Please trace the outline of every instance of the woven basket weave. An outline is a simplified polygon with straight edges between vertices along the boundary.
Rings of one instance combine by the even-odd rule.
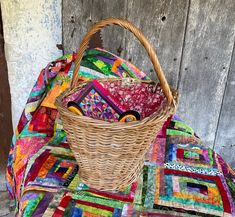
[[[79,166],[79,176],[82,182],[91,187],[101,190],[122,190],[127,186],[138,178],[142,170],[145,155],[149,147],[155,138],[157,133],[161,128],[168,117],[174,113],[178,104],[178,95],[176,91],[170,89],[160,65],[156,54],[148,41],[140,30],[127,20],[115,18],[107,18],[96,23],[87,33],[81,43],[75,62],[75,66],[70,88],[61,94],[55,101],[63,123],[63,127],[67,134],[68,141],[74,153]],[[90,38],[98,31],[104,27],[112,24],[121,26],[132,32],[145,48],[152,62],[160,83],[162,90],[165,95],[167,104],[158,111],[140,121],[125,123],[116,122],[111,123],[83,116],[79,116],[73,113],[63,106],[63,99],[86,85],[87,81],[78,83],[79,75],[79,69],[83,54],[88,45]],[[153,83],[153,81],[143,81],[130,79],[116,79],[121,81],[125,80],[125,83],[134,82],[145,82]],[[115,79],[110,77],[110,81]]]

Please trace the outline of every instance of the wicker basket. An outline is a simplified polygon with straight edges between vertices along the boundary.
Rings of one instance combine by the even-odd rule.
[[[101,190],[121,190],[137,179],[142,170],[145,155],[150,145],[156,137],[156,133],[160,130],[167,118],[175,112],[178,102],[178,95],[175,90],[170,89],[160,65],[156,54],[150,44],[141,31],[132,24],[126,20],[114,18],[109,18],[97,22],[88,32],[84,38],[77,53],[77,57],[75,61],[75,66],[71,84],[71,88],[62,93],[56,100],[56,104],[62,120],[64,129],[67,134],[68,141],[74,153],[79,166],[79,176],[82,182],[91,187]],[[79,116],[73,113],[63,106],[63,99],[86,85],[86,82],[80,82],[78,85],[79,69],[83,54],[88,44],[91,37],[102,28],[112,24],[122,26],[134,34],[145,48],[153,64],[156,73],[159,79],[161,87],[166,97],[167,104],[156,113],[139,121],[127,123],[121,123],[119,122],[111,123],[83,116]],[[133,82],[132,78],[124,82]],[[148,82],[140,80],[137,82]]]

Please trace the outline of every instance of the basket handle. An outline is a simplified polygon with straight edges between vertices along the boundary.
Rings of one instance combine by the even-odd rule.
[[[83,39],[77,52],[77,56],[75,62],[75,66],[71,83],[71,87],[73,90],[77,84],[79,77],[79,72],[80,66],[84,51],[85,51],[88,46],[89,42],[91,38],[95,33],[103,28],[103,27],[111,25],[118,25],[125,28],[134,34],[135,36],[140,42],[144,47],[154,67],[154,69],[159,80],[161,86],[169,104],[171,103],[173,99],[171,90],[170,89],[169,85],[166,79],[163,71],[159,63],[159,61],[156,54],[154,50],[149,42],[143,34],[138,28],[128,21],[124,19],[110,17],[112,18],[108,18],[101,20],[92,26]]]

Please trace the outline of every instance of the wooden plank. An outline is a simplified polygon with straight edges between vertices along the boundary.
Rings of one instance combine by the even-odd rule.
[[[63,42],[65,53],[74,51],[78,48],[82,38],[87,31],[89,26],[95,22],[101,19],[113,16],[116,17],[125,17],[125,0],[116,1],[100,0],[76,1],[78,0],[63,0]],[[120,46],[123,47],[123,43],[124,31],[123,29],[111,26],[102,31],[102,36],[105,48],[110,51],[118,54],[117,50]]]
[[[128,6],[127,19],[133,22],[145,35],[150,41],[156,50],[162,67],[166,74],[168,81],[173,87],[177,86],[178,75],[181,57],[184,35],[187,15],[188,7],[188,1],[176,0],[161,0],[157,1],[153,0],[144,1],[140,0],[128,0]],[[127,52],[126,59],[129,59],[141,69],[150,75],[154,79],[156,78],[153,69],[152,65],[148,58],[144,49],[136,40],[132,39],[134,37],[128,33],[125,52]]]
[[[62,24],[63,28],[63,42],[64,52],[66,53],[71,52],[69,53],[76,51],[79,47],[80,43],[88,28],[91,25],[92,21],[92,0],[88,0],[84,1],[80,0],[79,1],[75,0],[65,0],[61,2],[63,2],[62,8],[62,14],[63,20]]]
[[[180,80],[179,89],[181,93],[181,102],[178,111],[180,115],[189,125],[193,127],[200,137],[211,147],[213,146],[221,105],[223,95],[230,61],[231,58],[235,32],[235,0],[211,0],[207,1],[203,0],[195,0],[191,2],[189,13],[186,36],[181,69],[180,74]]]
[[[126,1],[124,0],[115,1],[105,0],[94,0],[93,3],[93,9],[92,18],[93,22],[95,22],[108,17],[118,17],[125,18],[126,14]],[[124,47],[124,33],[125,33],[123,28],[115,26],[109,26],[111,27],[107,27],[102,30],[102,35],[104,48],[116,54],[122,54],[122,52],[118,52],[121,47],[120,51],[125,48]]]
[[[0,83],[0,134],[0,141],[1,145],[0,160],[0,173],[3,172],[5,173],[7,163],[7,159],[10,147],[11,142],[11,138],[13,134],[12,124],[11,105],[10,90],[8,81],[7,70],[7,69],[5,57],[1,52],[0,57],[0,78],[1,76]]]
[[[234,169],[235,167],[235,125],[234,127],[235,119],[235,50],[234,48],[231,64],[229,71],[223,102],[221,111],[220,116],[217,132],[215,143],[215,151],[221,155]]]
[[[1,146],[0,157],[0,185],[4,182],[5,184],[5,181],[1,175],[1,174],[5,173],[7,163],[7,159],[10,147],[11,139],[13,133],[12,126],[11,104],[11,98],[9,84],[8,77],[7,66],[4,53],[4,45],[3,32],[1,18],[1,9],[0,12],[0,142]]]

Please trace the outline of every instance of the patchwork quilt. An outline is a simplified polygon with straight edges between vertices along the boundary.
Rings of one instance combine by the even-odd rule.
[[[9,155],[7,171],[7,188],[10,195],[15,204],[15,216],[34,217],[44,216],[49,217],[78,217],[83,216],[90,217],[111,216],[115,217],[142,216],[158,216],[162,217],[171,216],[235,216],[235,171],[231,169],[217,153],[205,146],[192,129],[176,116],[170,117],[166,122],[148,151],[142,174],[137,181],[133,183],[122,192],[104,192],[91,188],[80,181],[78,175],[79,166],[76,161],[67,141],[57,109],[54,104],[56,97],[69,86],[74,66],[75,54],[69,54],[51,63],[41,71],[37,81],[32,90],[21,117],[14,136]],[[83,59],[80,74],[82,79],[105,77],[125,77],[129,76],[144,79],[149,78],[133,66],[121,59],[101,50],[96,49],[87,52]]]

